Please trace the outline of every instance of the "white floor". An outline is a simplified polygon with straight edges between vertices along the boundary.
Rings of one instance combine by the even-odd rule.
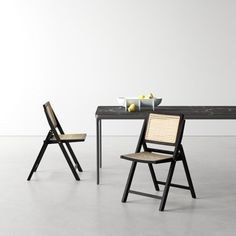
[[[0,137],[0,235],[4,236],[71,235],[105,235],[109,236],[118,235],[124,236],[129,235],[141,236],[146,235],[202,235],[236,235],[236,137],[184,137],[183,143],[196,192],[198,199],[192,199],[190,193],[185,190],[171,188],[166,206],[166,211],[162,212],[157,211],[161,201],[130,194],[127,203],[121,203],[121,199],[131,162],[119,159],[120,154],[133,152],[137,141],[136,137],[104,137],[103,142],[103,166],[101,176],[101,185],[96,186],[95,137],[88,137],[86,143],[74,144],[73,147],[84,170],[82,174],[80,172],[81,181],[75,181],[58,147],[54,145],[49,146],[38,170],[30,182],[25,181],[41,146],[43,137]],[[145,164],[138,166],[133,183],[133,189],[155,193],[148,168]],[[185,176],[180,162],[177,166],[173,181],[177,183],[185,183]],[[155,166],[158,179],[165,180],[168,164]]]

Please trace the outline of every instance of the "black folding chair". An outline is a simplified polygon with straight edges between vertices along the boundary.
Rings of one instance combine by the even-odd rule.
[[[29,181],[31,178],[34,172],[36,172],[39,165],[46,149],[49,144],[58,144],[63,153],[68,164],[76,180],[80,180],[80,179],[76,171],[76,167],[81,173],[83,171],[71,147],[70,143],[73,142],[81,142],[85,141],[86,137],[86,134],[65,134],[49,102],[48,102],[43,105],[44,109],[50,128],[42,147],[37,158],[27,179]],[[65,146],[66,146],[75,164],[75,166],[74,167],[67,152]],[[57,130],[58,128],[59,132],[58,134]]]
[[[183,115],[170,115],[151,113],[144,122],[138,143],[136,148],[136,152],[131,154],[123,155],[120,157],[127,160],[132,161],[132,163],[130,171],[122,198],[122,202],[126,202],[129,193],[160,199],[161,199],[159,210],[164,211],[165,206],[169,190],[170,187],[174,187],[179,188],[190,190],[192,198],[196,198],[196,196],[193,184],[191,178],[186,159],[183,147],[181,143],[182,138],[184,129],[185,121]],[[130,189],[136,166],[138,162],[148,164],[151,175],[154,185],[156,191],[159,191],[159,185],[165,185],[162,197],[150,194],[132,190]],[[188,186],[176,184],[171,183],[175,167],[177,161],[182,161],[188,182]],[[157,180],[156,176],[154,171],[153,164],[167,163],[168,161],[170,164],[169,170],[167,178],[165,182]],[[175,148],[172,150],[162,149],[163,146],[172,146]],[[157,144],[159,148],[148,147],[148,143],[153,145]],[[143,146],[144,151],[140,152]]]

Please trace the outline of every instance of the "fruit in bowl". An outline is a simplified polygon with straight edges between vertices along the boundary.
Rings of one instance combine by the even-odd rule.
[[[151,93],[150,93],[146,96],[144,96],[144,99],[154,99],[155,98],[153,94]]]
[[[147,99],[153,99],[154,97],[155,96],[151,93],[149,93],[147,97],[149,98]]]
[[[149,95],[141,95],[134,97],[119,97],[118,96],[117,101],[120,106],[124,106],[126,111],[130,111],[130,112],[139,110],[140,111],[145,108],[146,109],[150,109],[155,110],[155,106],[156,107],[162,102],[162,98],[158,98],[152,93],[147,94]]]
[[[137,98],[141,99],[145,99],[145,96],[143,95],[141,95]]]

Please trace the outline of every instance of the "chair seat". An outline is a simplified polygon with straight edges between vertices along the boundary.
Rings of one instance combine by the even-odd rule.
[[[141,152],[137,153],[134,153],[123,155],[122,154],[121,158],[126,159],[132,161],[142,162],[147,163],[155,163],[166,162],[170,162],[172,160],[173,156],[171,155],[166,155],[157,153],[147,152]]]
[[[62,141],[66,142],[66,141],[70,142],[83,141],[86,139],[86,134],[84,133],[80,134],[60,134],[59,137],[61,140]],[[57,142],[56,138],[55,137],[54,135],[50,140],[50,141],[54,141]]]

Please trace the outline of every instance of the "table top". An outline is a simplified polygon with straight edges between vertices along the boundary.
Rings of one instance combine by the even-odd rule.
[[[236,119],[236,106],[157,106],[154,112],[158,112],[168,114],[178,114],[183,113],[186,119]],[[148,113],[153,112],[150,110],[144,110],[140,111],[132,112],[125,111],[125,108],[121,106],[98,106],[95,114],[97,119],[144,119]]]

